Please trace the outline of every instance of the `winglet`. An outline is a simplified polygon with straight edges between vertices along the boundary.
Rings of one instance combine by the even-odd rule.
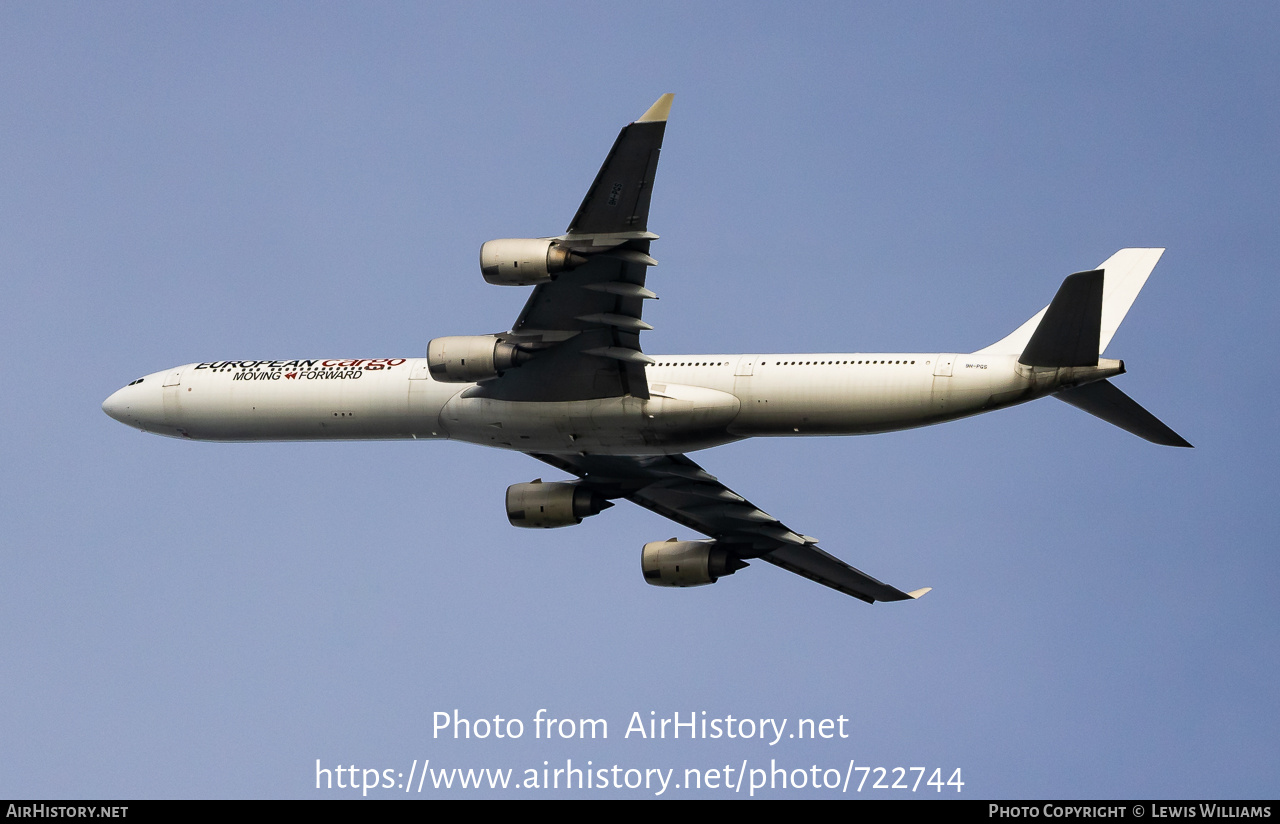
[[[909,598],[913,599],[917,599],[931,591],[933,587],[925,587],[906,593]]]
[[[668,93],[662,95],[636,122],[664,122],[668,120],[674,93]]]

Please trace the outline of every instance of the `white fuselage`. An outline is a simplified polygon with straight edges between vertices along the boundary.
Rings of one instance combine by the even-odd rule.
[[[1031,400],[1070,385],[1101,379],[1124,371],[1118,361],[1101,361],[1097,367],[1049,369],[1022,366],[1013,355],[819,353],[791,355],[700,355],[656,356],[646,372],[652,398],[619,397],[565,402],[514,402],[487,398],[483,384],[439,382],[431,377],[424,358],[206,362],[157,372],[116,391],[102,406],[109,416],[142,430],[168,436],[220,441],[375,439],[451,439],[526,452],[632,455],[677,454],[756,436],[856,435],[919,427]]]

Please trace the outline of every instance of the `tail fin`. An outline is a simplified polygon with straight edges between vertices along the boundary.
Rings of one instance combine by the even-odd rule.
[[[1101,353],[1105,350],[1162,254],[1164,249],[1125,249],[1119,251],[1095,270],[1073,274],[1065,280],[1051,303],[1007,337],[975,354],[1017,354],[1020,364],[1049,368],[1098,366]],[[1061,390],[1054,395],[1065,402],[1144,439],[1161,445],[1191,447],[1189,443],[1107,380],[1096,381]]]
[[[1103,278],[1100,319],[1098,323],[1098,355],[1104,352],[1162,254],[1164,248],[1132,248],[1119,251],[1096,268],[1106,274]],[[1049,309],[1046,307],[1006,337],[974,354],[1020,354],[1025,351]]]

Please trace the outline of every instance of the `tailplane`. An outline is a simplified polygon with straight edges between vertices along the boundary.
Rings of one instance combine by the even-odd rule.
[[[1101,311],[1098,320],[1098,355],[1105,351],[1116,331],[1163,253],[1164,248],[1133,248],[1118,251],[1094,270],[1105,273],[1102,286]],[[974,354],[1021,354],[1027,347],[1049,308],[1045,308],[1006,337]]]
[[[1193,446],[1107,380],[1103,380],[1059,392],[1054,397],[1155,444],[1189,448]]]
[[[1046,309],[1019,357],[1019,362],[1029,366],[1058,367],[1097,366],[1101,350],[1100,328],[1104,302],[1104,269],[1075,273],[1065,279],[1054,299]]]
[[[1019,363],[1030,367],[1057,368],[1098,366],[1101,357],[1164,250],[1135,248],[1120,250],[1095,270],[1073,274],[1066,279],[1050,304],[1008,336],[974,354],[1017,354]],[[1056,392],[1055,397],[1142,438],[1161,445],[1191,447],[1189,443],[1107,380],[1096,381],[1066,388]]]

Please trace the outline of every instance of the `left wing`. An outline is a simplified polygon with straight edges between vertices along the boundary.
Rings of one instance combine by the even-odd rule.
[[[738,559],[758,558],[869,603],[915,599],[929,591],[929,587],[906,593],[855,569],[817,547],[817,539],[797,533],[735,493],[684,455],[642,457],[529,453],[533,457],[579,477],[582,485],[605,498],[623,498],[713,538],[716,544]]]
[[[649,397],[644,367],[653,360],[641,352],[639,333],[653,328],[642,320],[643,301],[658,297],[644,287],[647,267],[657,264],[649,255],[650,241],[658,238],[647,227],[652,186],[673,94],[665,94],[638,120],[623,128],[564,235],[554,239],[556,249],[569,253],[577,264],[536,287],[512,329],[500,338],[533,355],[523,365],[484,385],[484,394],[509,400],[573,400],[622,396]]]

